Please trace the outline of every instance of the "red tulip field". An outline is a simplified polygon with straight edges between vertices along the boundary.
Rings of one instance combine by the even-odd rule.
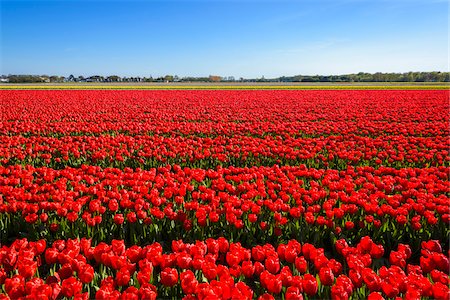
[[[449,90],[1,90],[0,143],[0,299],[284,299],[450,299],[449,283],[450,195],[450,155]]]

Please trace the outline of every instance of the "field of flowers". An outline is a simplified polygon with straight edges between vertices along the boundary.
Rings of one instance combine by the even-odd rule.
[[[2,100],[0,122],[0,299],[353,299],[449,299],[450,181],[449,90],[0,90]]]

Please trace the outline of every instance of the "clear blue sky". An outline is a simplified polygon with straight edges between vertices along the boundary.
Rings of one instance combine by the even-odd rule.
[[[1,0],[1,74],[34,74],[83,75],[158,76],[168,74],[200,76],[216,75],[242,77],[271,77],[301,74],[339,74],[361,72],[448,71],[448,12],[448,1],[429,0],[353,0],[259,1],[255,0],[191,1],[108,1],[104,0],[90,1],[9,1]]]

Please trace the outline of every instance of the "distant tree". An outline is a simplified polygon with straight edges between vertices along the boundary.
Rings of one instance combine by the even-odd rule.
[[[94,76],[87,77],[89,78],[87,80],[91,82],[103,82],[105,80],[103,76],[98,75],[94,75]]]
[[[11,83],[35,83],[44,82],[43,78],[40,77],[42,76],[26,75],[9,75],[8,77],[8,81]]]
[[[172,75],[168,75],[164,76],[164,81],[168,82],[172,82],[174,80],[174,76]]]
[[[108,76],[106,79],[107,82],[116,82],[120,81],[121,78],[119,76],[115,75],[110,75],[112,76]]]
[[[266,82],[266,80],[263,74],[262,77],[258,79],[255,80],[258,82]]]
[[[49,79],[50,82],[55,83],[59,83],[63,82],[65,78],[62,76],[50,76]]]

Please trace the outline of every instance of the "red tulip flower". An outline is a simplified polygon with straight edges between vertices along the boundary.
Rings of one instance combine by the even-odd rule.
[[[161,283],[165,286],[171,287],[175,285],[178,281],[178,273],[176,269],[170,268],[166,268],[161,271]]]

